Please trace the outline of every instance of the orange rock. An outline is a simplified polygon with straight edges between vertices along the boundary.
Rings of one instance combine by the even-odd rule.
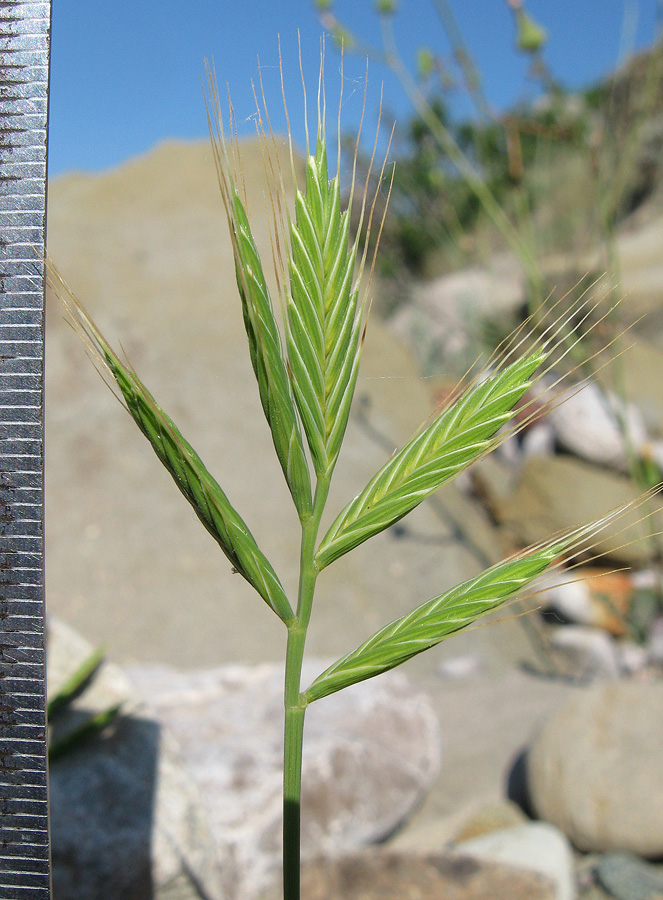
[[[623,637],[627,632],[627,622],[635,591],[634,577],[632,573],[588,567],[559,573],[549,582],[542,592],[542,608],[559,612],[564,618],[576,623],[601,628],[616,637]]]
[[[595,624],[615,636],[620,637],[625,635],[627,630],[626,623],[633,600],[635,590],[632,574],[628,572],[616,572],[608,570],[599,570],[588,576],[585,580],[595,617]]]

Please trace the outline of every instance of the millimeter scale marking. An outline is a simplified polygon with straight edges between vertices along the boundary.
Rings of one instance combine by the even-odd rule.
[[[43,486],[43,399],[46,167],[50,23],[50,0],[0,0],[0,900],[47,900],[51,897],[48,804],[44,603]]]

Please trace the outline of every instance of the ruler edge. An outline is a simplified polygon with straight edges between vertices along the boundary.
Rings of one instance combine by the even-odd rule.
[[[50,825],[48,803],[48,773],[46,707],[47,702],[46,685],[45,552],[45,418],[44,411],[45,389],[45,292],[46,282],[45,259],[47,214],[48,134],[52,20],[52,0],[10,0],[1,4],[0,23],[8,22],[17,27],[17,35],[11,34],[0,52],[3,86],[7,84],[3,73],[7,71],[7,59],[20,65],[29,76],[19,85],[36,84],[35,97],[3,97],[0,101],[0,122],[13,103],[33,110],[17,114],[23,122],[28,114],[32,120],[38,119],[38,128],[28,128],[25,149],[30,157],[23,175],[20,169],[25,160],[11,161],[14,147],[9,147],[9,161],[3,157],[0,162],[3,201],[20,200],[24,195],[20,184],[29,183],[34,204],[26,215],[34,218],[27,228],[38,233],[37,241],[33,241],[34,259],[18,257],[15,250],[26,241],[3,239],[3,258],[6,252],[16,270],[7,280],[27,279],[26,295],[34,302],[25,307],[2,303],[0,330],[4,338],[7,324],[4,319],[16,315],[30,315],[28,327],[38,330],[38,336],[31,339],[30,347],[37,347],[37,352],[24,359],[17,372],[6,371],[6,360],[0,360],[1,373],[10,383],[10,392],[14,380],[37,378],[39,386],[39,416],[28,423],[32,431],[37,430],[38,450],[27,454],[27,461],[38,464],[38,473],[31,472],[32,489],[39,493],[39,501],[31,501],[31,507],[39,510],[33,521],[37,524],[37,534],[2,535],[2,559],[10,554],[5,538],[30,539],[39,546],[31,554],[39,558],[38,577],[28,581],[23,574],[15,585],[31,594],[30,600],[39,604],[39,608],[29,617],[31,622],[38,623],[38,646],[33,642],[26,642],[29,631],[17,631],[15,635],[30,646],[12,646],[15,651],[37,652],[38,660],[30,661],[16,660],[14,664],[21,666],[21,670],[32,671],[38,666],[39,673],[36,677],[21,679],[21,684],[31,680],[33,688],[24,694],[32,700],[39,699],[41,708],[30,710],[34,718],[39,717],[40,738],[14,736],[18,752],[12,758],[22,761],[18,767],[21,775],[32,774],[39,777],[27,785],[25,778],[18,786],[5,766],[0,771],[1,786],[9,792],[12,788],[28,786],[44,793],[43,797],[29,801],[33,811],[36,804],[46,809],[29,815],[36,823],[27,833],[35,835],[34,842],[12,842],[10,828],[15,827],[24,839],[26,828],[21,826],[21,813],[1,810],[0,836],[6,836],[7,846],[0,846],[0,888],[3,900],[18,898],[49,898],[51,894]],[[0,466],[5,474],[5,462],[11,456],[6,451],[11,441],[23,440],[14,435],[13,428],[20,424],[10,420],[0,424],[10,432],[10,442],[0,442]],[[3,203],[0,215],[4,218],[26,210]],[[3,643],[2,650],[9,650],[11,646],[6,640],[9,635],[0,621],[0,639]],[[32,750],[39,746],[39,753],[32,755],[21,753],[23,743]],[[3,606],[20,603],[20,599],[3,598]],[[19,44],[29,44],[15,51],[11,45],[14,36]],[[5,727],[0,738],[0,744],[6,745],[11,736],[5,737]],[[3,291],[1,296],[18,296],[17,290]],[[41,37],[41,46],[35,49],[34,37]],[[29,363],[37,364],[38,373],[31,372]],[[3,187],[11,182],[15,184],[6,194]],[[3,693],[5,697],[15,691],[13,687]],[[43,137],[32,141],[34,131]],[[17,708],[11,711],[18,714],[28,711]],[[24,27],[37,22],[37,29]],[[30,286],[35,281],[39,282],[31,291]],[[11,622],[13,614],[7,613],[7,619]],[[4,670],[12,662],[1,664]],[[9,412],[15,412],[17,408],[14,404]],[[13,551],[22,553],[21,560],[27,551]],[[13,569],[9,567],[11,582]],[[29,853],[15,853],[23,849]],[[36,56],[39,64],[33,63]]]

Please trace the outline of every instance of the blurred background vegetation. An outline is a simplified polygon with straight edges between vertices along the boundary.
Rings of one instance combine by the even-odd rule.
[[[391,157],[396,164],[390,207],[381,240],[378,272],[387,282],[381,313],[389,315],[408,297],[403,281],[438,276],[481,261],[508,248],[518,260],[527,279],[528,301],[535,306],[550,292],[547,262],[563,253],[580,264],[588,251],[600,249],[595,271],[607,271],[612,284],[619,284],[619,262],[614,245],[615,229],[658,191],[663,145],[663,50],[657,37],[650,50],[638,54],[608,78],[577,92],[570,92],[556,78],[546,62],[547,31],[531,17],[522,0],[504,0],[505,13],[513,16],[515,45],[529,60],[528,79],[539,81],[541,90],[536,101],[496,114],[485,97],[480,61],[472,59],[448,0],[433,1],[453,52],[443,57],[422,42],[414,70],[409,70],[397,49],[399,4],[393,0],[378,0],[374,8],[382,43],[374,46],[361,41],[353,32],[352,23],[337,19],[332,0],[316,0],[320,21],[344,53],[363,54],[394,70],[412,102],[411,116],[393,124],[387,107],[382,118],[395,129]],[[450,116],[451,98],[461,90],[473,99],[475,116],[461,121]],[[361,152],[357,163],[362,177],[368,172],[370,156]],[[354,140],[348,137],[345,148],[353,153]]]

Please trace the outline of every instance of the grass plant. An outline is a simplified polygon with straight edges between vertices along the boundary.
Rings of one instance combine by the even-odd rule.
[[[587,547],[598,530],[611,526],[618,513],[522,551],[455,587],[416,606],[411,613],[389,623],[306,685],[301,684],[302,665],[318,576],[325,567],[401,519],[436,490],[493,449],[542,410],[540,396],[535,410],[527,405],[528,389],[570,352],[567,336],[569,320],[598,319],[584,300],[538,312],[536,338],[522,325],[496,352],[485,370],[467,378],[463,391],[433,417],[377,471],[365,488],[341,510],[325,533],[320,533],[331,481],[347,425],[364,342],[369,304],[363,273],[368,264],[359,235],[351,236],[349,211],[357,188],[354,175],[345,204],[340,183],[340,145],[334,148],[335,170],[330,176],[323,63],[318,84],[317,123],[313,142],[307,135],[304,183],[298,186],[293,148],[290,142],[291,176],[295,183],[294,215],[289,210],[285,185],[288,175],[281,170],[264,100],[259,112],[270,191],[267,203],[273,227],[273,260],[282,314],[277,316],[247,213],[239,152],[234,138],[232,106],[225,129],[213,70],[209,72],[208,116],[220,189],[226,209],[249,351],[264,413],[301,528],[300,573],[297,597],[288,597],[275,569],[256,542],[249,527],[188,441],[126,361],[121,360],[51,263],[49,278],[99,367],[171,476],[223,553],[282,622],[287,635],[284,688],[283,879],[285,900],[298,900],[300,893],[300,812],[302,745],[306,707],[330,694],[403,664],[534,585],[536,579],[551,567],[567,562]],[[361,192],[361,232],[380,225],[373,221],[375,200]]]

